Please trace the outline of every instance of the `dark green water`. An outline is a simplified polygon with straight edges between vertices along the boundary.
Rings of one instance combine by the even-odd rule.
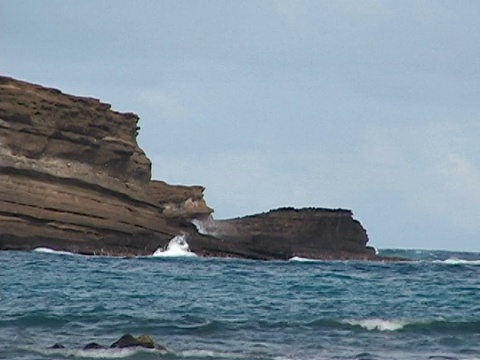
[[[340,262],[274,262],[189,258],[137,258],[123,259],[75,256],[48,253],[0,252],[0,359],[124,358],[129,359],[474,359],[480,359],[480,254],[418,251],[400,251],[384,250],[387,254],[412,257],[419,261],[408,263]],[[168,348],[167,353],[133,350],[81,350],[85,344],[93,341],[108,345],[125,333],[147,334]],[[55,343],[62,343],[68,349],[47,349]]]

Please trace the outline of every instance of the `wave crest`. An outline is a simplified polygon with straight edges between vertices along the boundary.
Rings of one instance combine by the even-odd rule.
[[[66,251],[56,250],[49,248],[43,247],[40,247],[33,249],[33,252],[40,253],[44,253],[62,255],[76,255],[76,254]]]
[[[190,250],[188,243],[186,240],[186,235],[182,234],[174,237],[168,244],[166,249],[160,248],[155,251],[152,256],[155,257],[197,257],[197,255]]]
[[[25,347],[24,350],[30,351],[47,356],[55,356],[79,358],[98,359],[118,359],[132,357],[138,354],[152,354],[153,358],[157,358],[159,353],[163,354],[167,352],[153,349],[139,348],[140,347],[132,348],[114,349],[110,348],[100,349],[90,349],[86,350],[80,349],[59,349],[47,348],[29,347]]]
[[[342,323],[347,324],[353,326],[358,326],[370,331],[374,330],[383,331],[397,331],[403,329],[408,323],[405,321],[392,320],[374,319],[366,319],[364,320],[343,320]]]

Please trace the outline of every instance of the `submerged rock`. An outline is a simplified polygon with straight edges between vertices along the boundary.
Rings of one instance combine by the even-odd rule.
[[[149,349],[153,349],[163,351],[167,349],[164,346],[156,343],[151,336],[146,335],[142,335],[138,337],[134,337],[133,335],[129,334],[125,334],[115,342],[110,345],[110,348],[115,348],[122,349],[120,348],[140,347]],[[90,342],[83,347],[83,350],[107,349],[107,347],[95,342]],[[56,343],[49,349],[66,349],[66,347],[60,343]]]
[[[85,345],[83,349],[85,350],[96,349],[105,349],[105,347],[95,342],[92,342]]]
[[[152,337],[146,335],[142,335],[137,338],[130,334],[124,334],[120,339],[113,343],[110,347],[113,348],[141,347],[146,348],[160,350],[165,350],[167,349],[163,346],[155,343]]]

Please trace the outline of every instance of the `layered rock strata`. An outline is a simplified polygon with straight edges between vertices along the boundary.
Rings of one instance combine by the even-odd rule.
[[[132,113],[120,113],[112,110],[110,105],[93,98],[68,95],[56,90],[0,76],[0,250],[30,250],[37,247],[49,247],[55,249],[87,254],[118,255],[150,255],[159,247],[165,247],[172,238],[182,233],[186,234],[191,250],[200,255],[236,257],[259,259],[287,259],[295,256],[326,259],[377,259],[373,249],[366,247],[368,239],[364,229],[348,210],[309,209],[298,210],[287,208],[248,217],[215,222],[211,216],[213,211],[206,203],[203,197],[204,187],[198,186],[170,185],[162,181],[151,180],[151,163],[136,141],[138,116]]]
[[[229,243],[237,243],[234,256],[263,259],[289,259],[293,257],[325,259],[349,259],[370,260],[379,259],[375,253],[375,249],[367,246],[368,238],[366,231],[360,223],[354,219],[351,210],[337,209],[309,208],[302,209],[282,208],[265,213],[227,220],[216,221],[210,218],[197,223],[200,230]]]
[[[171,238],[178,234],[178,229],[169,225],[162,214],[176,208],[179,215],[183,209],[194,218],[196,210],[201,214],[209,214],[213,211],[202,202],[202,187],[191,188],[162,185],[169,190],[167,199],[162,198],[158,183],[151,181],[151,163],[136,142],[138,116],[132,113],[119,113],[111,110],[109,105],[92,98],[67,95],[59,91],[5,77],[0,78],[0,249],[28,249],[40,246],[47,246],[75,252],[98,254],[151,254],[157,247],[166,245]]]

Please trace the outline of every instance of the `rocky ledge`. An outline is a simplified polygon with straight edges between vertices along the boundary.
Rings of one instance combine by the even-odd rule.
[[[0,250],[30,250],[41,247],[87,254],[127,256],[152,254],[158,248],[166,247],[171,239],[180,234],[186,234],[191,251],[199,255],[237,257],[257,259],[287,259],[294,256],[325,259],[379,259],[372,248],[367,247],[368,238],[365,230],[349,210],[309,209],[300,210],[285,208],[243,218],[215,221],[203,197],[204,188],[200,186],[178,186],[151,179],[151,163],[136,141],[139,117],[132,113],[121,113],[111,110],[111,106],[96,99],[65,94],[58,90],[0,76]]]

